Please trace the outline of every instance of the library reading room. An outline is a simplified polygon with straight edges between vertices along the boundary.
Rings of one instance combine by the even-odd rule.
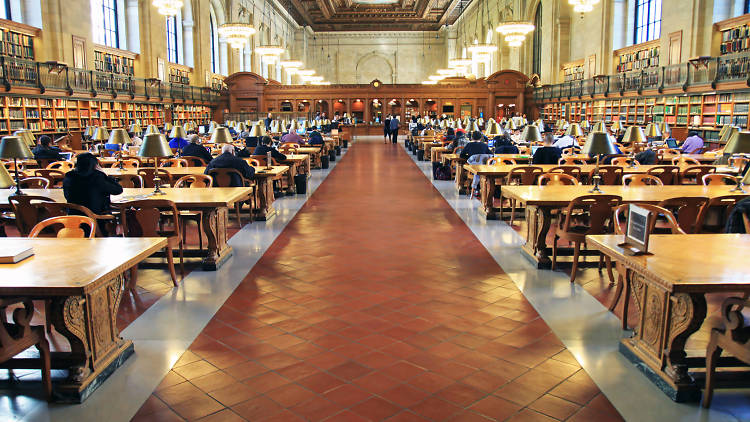
[[[0,0],[0,421],[51,422],[367,422],[618,422],[750,422],[750,0]]]

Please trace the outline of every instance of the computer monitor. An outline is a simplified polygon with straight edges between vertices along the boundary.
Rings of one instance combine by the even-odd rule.
[[[677,149],[679,148],[676,140],[672,138],[670,138],[666,140],[667,146],[672,149]]]
[[[72,158],[73,154],[72,152],[62,152],[59,154],[63,161],[68,161]]]
[[[202,125],[198,127],[198,133],[200,134],[204,134],[206,133],[206,129],[205,126]]]
[[[488,145],[490,148],[494,148],[496,142],[495,139],[489,139],[488,144]]]

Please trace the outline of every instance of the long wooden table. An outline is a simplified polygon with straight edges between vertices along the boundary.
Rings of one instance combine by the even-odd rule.
[[[134,350],[132,341],[121,338],[117,326],[117,314],[124,287],[126,271],[157,251],[165,247],[167,243],[166,238],[103,238],[89,239],[15,238],[0,238],[0,246],[11,245],[31,246],[35,255],[16,264],[0,264],[0,297],[7,297],[51,300],[51,318],[56,330],[66,338],[70,345],[70,352],[52,352],[52,369],[66,369],[70,373],[65,381],[54,384],[56,401],[79,403],[85,401],[117,367],[121,366]],[[12,362],[15,368],[39,368],[38,360],[20,359]]]
[[[462,167],[466,182],[475,175],[479,175],[480,200],[481,206],[479,209],[480,214],[487,219],[498,219],[501,212],[499,208],[494,207],[494,200],[493,196],[496,186],[501,186],[503,181],[507,176],[517,165],[474,165],[464,164]],[[656,165],[639,165],[634,167],[623,166],[623,175],[632,174],[645,174]],[[738,172],[739,168],[733,168],[721,166],[716,168],[718,173],[726,173],[733,174]],[[588,164],[579,166],[582,175],[587,175],[597,166]],[[547,172],[553,168],[560,166],[558,165],[536,165],[544,170],[542,172]],[[457,189],[462,193],[463,187],[459,183],[459,174],[456,178]],[[692,166],[688,165],[682,165],[681,171]],[[505,189],[504,185],[501,189]]]
[[[193,211],[199,211],[203,213],[202,228],[206,235],[207,251],[185,251],[185,256],[203,256],[202,266],[204,270],[217,270],[232,254],[232,248],[227,243],[228,209],[233,206],[236,202],[250,199],[253,189],[248,187],[224,188],[215,188],[193,188],[187,189],[163,188],[165,195],[152,196],[153,188],[125,188],[123,194],[111,197],[112,203],[141,199],[164,199],[174,201],[178,210]],[[27,195],[43,196],[57,202],[66,202],[62,189],[23,189]],[[8,197],[13,194],[14,190],[0,190],[0,210],[9,210]]]
[[[550,251],[545,243],[552,221],[552,210],[565,208],[575,198],[586,195],[590,195],[591,186],[584,185],[572,186],[520,186],[510,185],[502,187],[502,195],[507,198],[514,199],[521,205],[525,206],[526,226],[526,242],[522,248],[522,252],[540,268],[549,268],[551,264]],[[622,197],[622,203],[643,203],[656,204],[664,200],[679,197],[706,197],[711,198],[719,196],[730,195],[731,186],[674,185],[662,186],[646,186],[630,187],[617,185],[615,186],[600,186],[605,194],[617,195]]]
[[[318,146],[314,147],[301,147],[296,150],[296,154],[304,154],[310,156],[311,164],[313,168],[321,168],[321,157],[325,150]]]
[[[705,351],[696,358],[688,357],[685,348],[686,340],[700,328],[707,314],[705,294],[731,292],[750,293],[747,258],[750,254],[750,234],[700,234],[696,235],[651,235],[649,245],[650,255],[632,256],[626,254],[618,244],[623,242],[623,235],[587,236],[588,244],[626,267],[625,276],[632,287],[632,295],[639,314],[639,322],[632,336],[621,340],[620,351],[626,356],[672,399],[679,402],[699,400],[701,395],[700,387],[688,371],[692,368],[705,367]]]

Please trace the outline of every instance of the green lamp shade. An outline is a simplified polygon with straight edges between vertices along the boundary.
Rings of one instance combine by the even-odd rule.
[[[724,133],[720,135],[719,142],[722,143],[727,144],[733,136],[737,133],[739,133],[739,129],[738,128],[733,126],[728,126],[724,132]]]
[[[604,132],[591,132],[588,136],[585,144],[582,150],[582,154],[591,154],[595,155],[604,154],[616,154],[617,152],[610,136]]]
[[[160,134],[146,134],[144,138],[139,150],[138,155],[139,157],[150,158],[155,158],[168,157],[172,155],[172,152],[165,137]]]
[[[130,126],[129,131],[132,133],[141,133],[142,131],[142,129],[140,125],[138,124],[134,124]]]
[[[731,137],[728,141],[724,149],[724,154],[733,154],[750,153],[750,132],[744,131],[743,132],[735,131]]]
[[[12,177],[9,172],[4,165],[0,164],[0,189],[5,189],[15,185],[15,184]]]
[[[97,127],[91,139],[95,141],[107,141],[109,138],[109,134],[106,128],[106,127],[101,126],[103,127]]]
[[[121,145],[132,142],[126,130],[121,128],[116,128],[111,131],[109,135],[108,144],[119,144]]]
[[[579,137],[584,135],[584,133],[579,124],[575,123],[571,123],[568,127],[565,132],[565,135],[576,137]]]
[[[148,125],[146,129],[145,135],[154,134],[158,134],[160,133],[158,128],[157,126],[152,124],[153,125]]]
[[[600,122],[595,123],[592,129],[592,131],[597,132],[606,132],[606,126],[604,122],[600,121]]]
[[[224,127],[217,127],[213,132],[211,138],[211,142],[217,144],[221,144],[232,143],[233,140],[228,128]]]
[[[170,133],[169,137],[173,139],[176,138],[186,138],[186,133],[185,129],[181,126],[173,126],[173,127]]]
[[[636,126],[632,126],[627,128],[622,140],[623,143],[641,143],[647,141],[646,137],[643,131],[640,127]]]
[[[662,133],[658,125],[653,123],[649,123],[646,127],[645,132],[645,136],[648,138],[662,137]]]
[[[0,159],[24,159],[33,158],[33,155],[27,144],[18,136],[4,136],[0,142]]]
[[[522,140],[528,142],[528,143],[541,142],[542,140],[541,134],[539,129],[535,124],[526,126],[522,135]]]
[[[255,137],[261,137],[266,135],[265,124],[261,121],[253,125],[250,131],[250,135],[248,136]]]

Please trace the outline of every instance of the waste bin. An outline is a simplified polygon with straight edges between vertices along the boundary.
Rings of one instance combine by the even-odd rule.
[[[343,140],[343,148],[348,148],[348,142],[350,141],[346,140]]]
[[[332,162],[336,160],[336,151],[334,150],[330,150],[328,156],[329,154],[329,161],[331,161]]]
[[[307,175],[305,174],[298,174],[294,176],[294,180],[296,187],[296,193],[299,194],[306,194],[307,192]]]
[[[336,155],[339,156],[340,156],[342,152],[342,148],[340,146],[336,146],[335,149]]]
[[[321,158],[321,168],[324,169],[328,169],[329,167],[329,156],[327,155],[322,155]]]

